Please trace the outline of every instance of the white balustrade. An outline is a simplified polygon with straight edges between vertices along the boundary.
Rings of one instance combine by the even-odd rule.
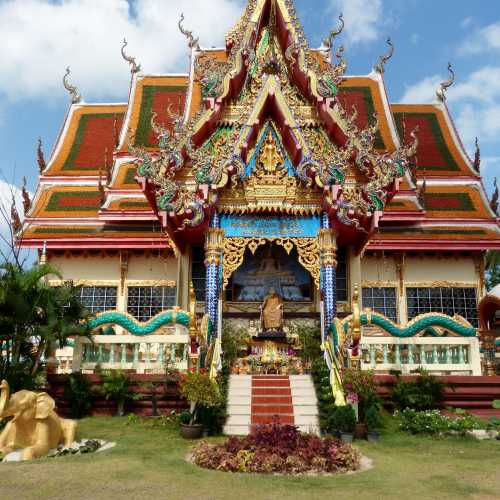
[[[360,343],[361,357],[361,369],[385,373],[391,370],[400,370],[404,375],[419,368],[423,368],[431,373],[440,374],[481,375],[481,366],[479,344],[478,338],[472,337],[415,337],[407,338],[363,336]]]
[[[138,373],[162,373],[167,367],[185,371],[188,367],[189,336],[187,332],[168,335],[150,335],[146,336],[122,335],[95,335],[90,338],[78,337],[75,341],[73,357],[73,372],[94,372],[97,367],[104,369],[111,369],[134,370]]]

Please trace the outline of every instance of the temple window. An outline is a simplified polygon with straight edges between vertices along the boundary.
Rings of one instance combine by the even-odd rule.
[[[110,310],[115,310],[117,305],[117,286],[82,286],[79,290],[78,298],[83,306],[91,313],[97,313]]]
[[[204,248],[202,247],[193,247],[192,250],[191,278],[195,292],[196,300],[200,302],[205,302],[206,269],[204,262],[205,257]]]
[[[397,323],[397,311],[396,288],[392,287],[362,287],[362,299],[363,307],[371,308],[372,310],[382,314],[393,321]]]
[[[337,297],[337,302],[347,302],[348,298],[348,283],[347,260],[347,253],[345,247],[339,247],[337,251],[336,283]]]
[[[171,309],[175,304],[176,300],[176,286],[129,286],[127,297],[127,312],[136,318],[137,320],[142,322],[147,321],[162,311],[167,309]]]
[[[462,287],[441,287],[423,288],[411,287],[406,289],[408,316],[409,320],[420,314],[432,312],[440,312],[451,316],[457,314],[463,317],[476,327],[478,323],[476,289],[472,287],[460,288]]]

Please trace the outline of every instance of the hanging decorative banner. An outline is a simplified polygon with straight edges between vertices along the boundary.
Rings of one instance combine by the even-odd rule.
[[[269,238],[316,238],[320,227],[320,217],[315,215],[302,217],[286,216],[262,216],[225,214],[221,216],[221,227],[224,231],[225,238],[237,237],[252,238],[256,237]]]

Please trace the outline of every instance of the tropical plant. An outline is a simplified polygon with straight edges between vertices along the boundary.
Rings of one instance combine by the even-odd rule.
[[[356,423],[356,415],[354,409],[349,405],[335,407],[335,410],[330,417],[329,424],[330,428],[342,433],[353,433]]]
[[[128,401],[141,399],[141,395],[133,392],[132,388],[134,383],[125,373],[120,370],[109,370],[101,373],[103,383],[99,390],[102,393],[106,400],[111,400],[117,402],[117,416],[123,416],[126,402]]]
[[[191,405],[190,411],[191,417],[190,424],[201,423],[200,419],[203,409],[210,408],[214,408],[219,406],[224,402],[219,388],[215,380],[211,379],[206,373],[192,372],[188,372],[181,382],[180,389],[182,395]]]
[[[299,350],[299,354],[306,364],[311,363],[315,360],[322,357],[321,344],[321,332],[319,327],[304,325],[306,324],[298,324],[294,326],[295,333],[298,335],[302,348]]]
[[[380,412],[379,408],[375,406],[371,406],[366,410],[365,415],[365,421],[368,431],[371,432],[378,431],[381,426],[381,419]]]
[[[330,373],[327,365],[324,359],[322,357],[317,359],[313,362],[311,371],[315,387],[316,394],[318,401],[320,426],[322,431],[329,433],[335,432],[335,429],[330,427],[331,417],[336,409],[333,397],[332,389],[330,383]]]
[[[446,384],[423,370],[419,370],[418,376],[413,380],[403,380],[398,374],[393,389],[391,399],[396,409],[402,410],[408,408],[420,411],[440,408],[444,399],[444,392]]]
[[[500,283],[500,251],[496,250],[489,250],[486,252],[485,267],[485,278],[486,286],[487,290],[491,290],[495,286]]]
[[[289,425],[283,425],[276,422],[267,425],[257,426],[246,438],[231,437],[223,443],[215,444],[202,443],[193,451],[193,462],[204,468],[233,472],[298,474],[313,472],[317,473],[326,472],[333,473],[350,471],[358,469],[360,465],[360,456],[358,451],[350,445],[330,437],[323,438],[310,434],[301,434],[296,427]]]
[[[89,414],[94,398],[94,394],[92,390],[92,384],[86,376],[80,373],[71,373],[65,381],[64,390],[64,396],[69,405],[70,414],[71,418],[79,419]]]
[[[343,381],[344,389],[348,396],[351,394],[357,395],[359,418],[361,422],[365,422],[365,414],[368,409],[372,407],[380,408],[381,402],[377,392],[377,386],[374,377],[374,373],[369,370],[346,369],[343,373]]]
[[[46,265],[38,265],[26,271],[15,264],[6,263],[0,267],[0,379],[5,378],[14,390],[36,388],[38,377],[43,367],[44,360],[52,354],[56,347],[64,347],[72,336],[89,335],[89,328],[87,322],[88,314],[77,299],[77,288],[68,282],[56,287],[50,285],[47,281],[49,275],[59,276],[56,270]]]

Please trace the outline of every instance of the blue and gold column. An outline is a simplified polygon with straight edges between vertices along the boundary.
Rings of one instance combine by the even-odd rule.
[[[205,311],[209,316],[212,326],[211,330],[212,334],[216,331],[218,322],[218,310],[220,291],[220,285],[221,281],[220,274],[223,246],[224,231],[220,227],[220,217],[216,212],[212,218],[211,222],[206,234],[205,243],[205,255],[206,277],[205,306]],[[211,339],[206,339],[209,344]]]
[[[335,231],[330,226],[329,216],[325,212],[321,219],[321,228],[318,234],[321,276],[320,285],[323,300],[324,314],[324,331],[322,334],[324,339],[336,315],[336,252],[337,248]]]

